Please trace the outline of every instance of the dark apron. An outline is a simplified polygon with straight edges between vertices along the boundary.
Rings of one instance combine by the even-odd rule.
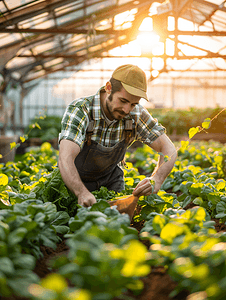
[[[91,141],[92,129],[88,128],[87,133],[87,140],[85,143],[83,148],[78,155],[75,160],[75,165],[84,184],[90,192],[91,191],[97,190],[102,186],[108,187],[108,190],[113,190],[116,192],[120,192],[125,188],[124,181],[124,174],[122,169],[118,165],[124,158],[126,151],[132,136],[133,128],[132,124],[132,120],[125,120],[125,138],[121,141],[116,144],[112,147],[106,147],[101,145],[94,141]]]

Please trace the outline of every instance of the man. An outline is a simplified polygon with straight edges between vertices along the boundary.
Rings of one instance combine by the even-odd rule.
[[[152,193],[157,193],[165,179],[173,168],[177,156],[177,152],[173,144],[165,133],[165,128],[158,124],[157,120],[152,118],[146,109],[138,103],[141,98],[148,100],[147,93],[147,82],[145,73],[138,66],[127,64],[119,67],[114,71],[110,80],[95,95],[73,101],[68,106],[62,120],[62,130],[59,136],[59,141],[60,145],[58,166],[63,180],[68,188],[77,196],[79,204],[87,207],[92,205],[97,201],[91,192],[100,188],[100,186],[106,186],[109,190],[113,190],[119,192],[124,189],[124,181],[123,172],[119,165],[123,158],[128,147],[133,141],[138,140],[146,144],[161,154],[155,170],[152,175],[139,182],[133,192],[134,196],[148,195]],[[150,179],[155,182],[153,191]],[[168,156],[169,160],[165,163],[164,156]]]

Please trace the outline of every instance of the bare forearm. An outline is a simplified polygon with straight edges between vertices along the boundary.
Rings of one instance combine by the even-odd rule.
[[[173,144],[166,135],[164,135],[160,137],[153,144],[152,148],[156,151],[161,154],[159,158],[158,163],[154,171],[151,176],[144,179],[140,182],[138,184],[132,193],[136,196],[146,195],[150,195],[152,193],[157,193],[161,187],[164,181],[171,171],[173,167],[177,157],[177,152],[175,147]],[[154,185],[154,190],[150,180],[153,180],[155,184]],[[168,161],[165,161],[164,157],[167,157]]]
[[[159,178],[159,180],[163,182],[169,174],[171,171],[174,165],[177,158],[177,152],[175,148],[173,147],[170,148],[172,149],[166,149],[168,150],[164,151],[166,153],[161,153],[164,155],[160,155],[158,163],[151,177]]]
[[[58,164],[59,169],[63,180],[67,187],[78,197],[80,193],[82,193],[86,188],[83,183],[75,166],[69,159],[69,161],[66,159],[62,160],[61,157],[59,157]]]
[[[93,194],[86,188],[81,179],[77,169],[74,163],[75,158],[76,158],[80,151],[80,149],[78,145],[71,141],[66,140],[62,140],[60,144],[59,158],[58,162],[58,166],[63,180],[67,187],[77,196],[78,200],[78,204],[80,204],[86,206],[90,206],[96,202],[96,200]]]

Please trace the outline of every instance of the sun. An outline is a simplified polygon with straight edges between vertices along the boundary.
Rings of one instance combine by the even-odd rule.
[[[139,28],[139,33],[136,39],[136,42],[140,45],[141,51],[142,54],[146,54],[144,53],[151,55],[152,53],[153,48],[154,48],[158,45],[160,40],[160,36],[153,31],[153,23],[152,18],[148,17],[146,17],[142,22]]]

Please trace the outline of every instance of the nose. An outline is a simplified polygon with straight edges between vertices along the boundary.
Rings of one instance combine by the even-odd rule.
[[[125,103],[122,110],[123,110],[123,111],[126,115],[130,113],[131,109],[131,104],[129,103]]]

